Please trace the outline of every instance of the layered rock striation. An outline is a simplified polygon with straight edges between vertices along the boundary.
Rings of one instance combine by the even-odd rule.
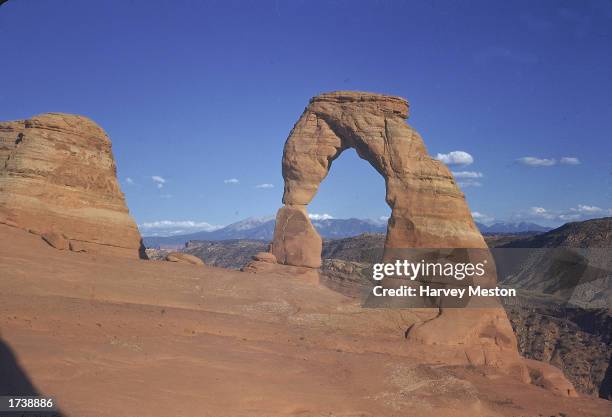
[[[19,227],[40,235],[53,233],[62,236],[82,251],[106,253],[132,257],[146,257],[137,226],[130,215],[116,177],[116,167],[111,148],[111,141],[103,130],[95,123],[86,117],[59,113],[47,113],[25,120],[0,123],[0,222]]]

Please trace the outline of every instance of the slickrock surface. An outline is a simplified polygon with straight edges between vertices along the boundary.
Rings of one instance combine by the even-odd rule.
[[[27,386],[26,376],[40,393],[55,397],[67,417],[199,416],[208,417],[397,417],[536,417],[541,416],[610,417],[610,402],[600,399],[562,397],[535,385],[526,384],[490,366],[463,366],[433,360],[431,353],[439,348],[406,343],[404,332],[418,317],[414,311],[361,308],[359,303],[323,287],[305,282],[300,273],[307,269],[266,263],[275,269],[267,273],[251,274],[205,266],[199,267],[163,261],[144,262],[129,258],[54,250],[37,236],[0,224],[0,344],[3,369],[12,369],[24,379],[13,381],[16,386]],[[0,389],[9,390],[12,383],[0,377]]]
[[[37,234],[50,233],[60,233],[70,240],[79,242],[81,248],[95,252],[102,252],[133,257],[144,257],[144,250],[136,224],[130,216],[116,177],[116,168],[111,149],[111,141],[99,126],[86,117],[56,113],[47,113],[25,120],[0,123],[0,222],[17,226]]]

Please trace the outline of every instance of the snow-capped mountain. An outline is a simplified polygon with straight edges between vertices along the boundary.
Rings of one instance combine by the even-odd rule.
[[[481,233],[496,234],[511,234],[515,233],[536,232],[545,232],[551,230],[551,228],[528,222],[497,222],[489,226],[480,223],[476,223],[478,228],[480,229]]]
[[[165,237],[151,236],[143,238],[146,247],[169,246],[181,246],[186,242],[192,240],[210,240],[214,241],[238,239],[261,240],[271,241],[274,232],[275,220],[274,215],[264,217],[254,217],[243,220],[213,231],[203,231],[187,234]],[[354,236],[364,233],[386,233],[386,221],[367,219],[337,219],[326,217],[315,217],[311,219],[313,225],[322,237],[332,239]]]
[[[251,217],[215,230],[201,231],[188,234],[173,235],[165,237],[153,236],[143,237],[145,246],[150,247],[173,247],[182,246],[190,240],[199,240],[216,241],[242,239],[272,241],[275,223],[275,216],[266,216],[264,217]],[[365,233],[386,233],[387,223],[386,219],[359,219],[355,218],[343,219],[330,218],[329,216],[312,216],[311,220],[313,225],[322,237],[328,239],[337,239],[355,236]],[[523,222],[517,223],[509,223],[499,222],[489,226],[477,222],[477,226],[482,233],[497,234],[506,234],[530,232],[543,232],[551,229],[536,224]]]

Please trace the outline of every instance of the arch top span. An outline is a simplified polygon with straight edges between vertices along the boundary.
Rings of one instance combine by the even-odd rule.
[[[386,186],[386,201],[392,211],[388,225],[385,249],[418,247],[431,248],[486,248],[485,243],[474,223],[464,197],[447,167],[442,163],[430,157],[420,135],[406,123],[409,112],[409,104],[404,98],[366,92],[338,91],[313,97],[291,132],[285,144],[282,163],[284,182],[283,207],[279,210],[271,249],[281,263],[299,266],[320,267],[321,240],[308,218],[306,207],[314,197],[322,180],[327,176],[333,162],[345,149],[354,148],[359,156],[367,161],[384,177]]]
[[[325,107],[326,104],[345,105],[352,105],[356,104],[365,109],[370,106],[377,111],[389,114],[393,114],[407,120],[409,113],[409,104],[407,100],[401,97],[375,93],[352,91],[335,91],[321,94],[310,99],[309,105],[313,110],[318,106]]]

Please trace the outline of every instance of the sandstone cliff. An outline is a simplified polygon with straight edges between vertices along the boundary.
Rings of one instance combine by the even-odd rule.
[[[42,234],[51,232],[61,235],[87,251],[138,257],[145,257],[140,235],[135,223],[130,216],[116,177],[116,167],[111,149],[111,141],[103,130],[95,123],[86,117],[56,113],[47,113],[25,120],[0,123],[0,222],[26,229],[36,234]]]

